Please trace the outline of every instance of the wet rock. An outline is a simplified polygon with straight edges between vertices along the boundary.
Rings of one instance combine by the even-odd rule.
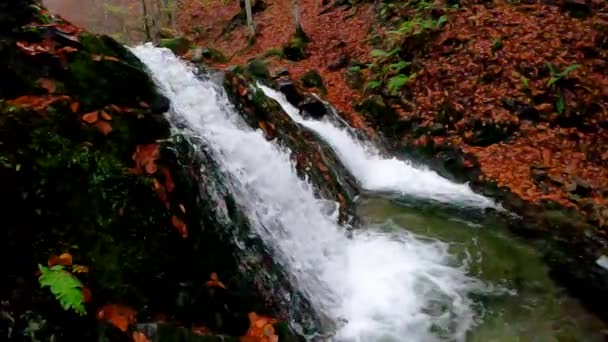
[[[350,58],[349,55],[345,54],[341,54],[339,57],[328,64],[327,69],[330,71],[335,71],[343,68],[347,66]]]
[[[200,47],[195,49],[192,60],[194,62],[200,62],[204,60],[210,60],[214,62],[223,62],[228,61],[224,54],[220,51],[216,49],[207,47]]]
[[[364,80],[363,76],[359,68],[360,67],[354,67],[346,71],[346,80],[348,84],[351,89],[359,90],[363,88]]]
[[[288,44],[283,47],[283,53],[286,59],[293,61],[301,61],[307,57],[306,52],[306,48],[307,44],[306,40],[300,37],[294,37]]]
[[[590,183],[583,179],[577,176],[576,176],[574,177],[573,178],[573,182],[574,182],[576,186],[575,193],[581,196],[590,196],[593,191],[593,187]]]
[[[570,16],[576,18],[586,18],[591,14],[592,10],[590,1],[582,0],[566,0],[562,2],[562,10],[569,12]]]
[[[546,170],[540,169],[532,169],[532,178],[537,182],[542,182],[548,179],[548,174]]]
[[[161,39],[159,46],[167,48],[174,52],[175,54],[180,55],[184,54],[189,51],[192,44],[190,40],[184,37],[180,37],[176,38]]]
[[[311,94],[306,94],[301,102],[300,101],[299,107],[302,111],[303,115],[306,117],[311,117],[315,119],[319,119],[328,114],[328,110],[325,104],[317,97]]]
[[[464,140],[469,144],[475,146],[487,146],[504,140],[510,136],[514,132],[515,132],[519,125],[513,122],[505,122],[499,123],[489,120],[472,120],[472,134],[464,134]]]
[[[298,88],[293,81],[289,80],[278,80],[277,83],[278,90],[285,95],[288,102],[297,107],[298,107],[300,103],[303,99],[302,95]]]
[[[285,68],[279,68],[274,75],[274,78],[287,77],[290,75],[289,70]]]

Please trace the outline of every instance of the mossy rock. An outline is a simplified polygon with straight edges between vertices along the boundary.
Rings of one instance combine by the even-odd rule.
[[[162,47],[167,48],[174,52],[176,55],[180,55],[184,54],[189,51],[192,44],[190,40],[184,37],[176,37],[178,38],[173,38],[161,39],[160,44],[158,44]]]
[[[307,41],[300,37],[294,37],[288,44],[283,47],[283,54],[286,59],[293,61],[299,61],[303,60],[307,58],[306,49],[307,45]]]
[[[254,76],[258,78],[265,79],[270,79],[270,75],[266,62],[260,59],[254,59],[247,64],[247,70]]]
[[[201,62],[204,60],[209,60],[214,62],[221,63],[228,61],[228,58],[220,51],[216,49],[208,47],[202,48],[197,48],[194,53],[192,61],[195,62]]]
[[[307,88],[317,88],[320,92],[325,93],[326,93],[326,89],[321,75],[320,74],[317,70],[309,70],[301,76],[300,81],[301,81],[303,86]]]

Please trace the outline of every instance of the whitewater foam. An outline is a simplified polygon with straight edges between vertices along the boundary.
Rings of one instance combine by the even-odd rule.
[[[459,264],[448,251],[448,245],[440,241],[424,239],[402,230],[392,232],[384,227],[366,227],[357,231],[349,238],[337,223],[335,212],[327,212],[327,201],[315,198],[311,185],[298,177],[287,151],[266,140],[261,131],[255,131],[244,124],[225,95],[210,82],[198,79],[190,67],[167,50],[146,45],[131,49],[147,66],[162,92],[171,100],[172,115],[168,113],[170,120],[184,123],[210,146],[214,155],[231,182],[236,200],[248,216],[256,233],[267,245],[276,259],[294,278],[294,286],[309,299],[316,311],[333,322],[336,329],[322,332],[332,334],[331,339],[337,341],[369,342],[463,340],[467,331],[474,325],[474,312],[468,293],[483,290],[485,284],[468,276],[465,267]],[[447,189],[437,192],[426,190],[418,185],[410,185],[435,196],[446,193]],[[361,160],[351,160],[350,168],[367,167]],[[373,179],[366,179],[368,186],[375,184]],[[426,187],[436,186],[427,182]]]
[[[488,198],[475,193],[465,184],[457,184],[443,177],[426,167],[414,164],[407,160],[384,157],[371,143],[360,140],[347,128],[336,127],[331,121],[306,119],[301,116],[299,110],[287,101],[284,94],[263,85],[257,84],[267,96],[277,101],[289,116],[295,121],[319,134],[334,150],[344,165],[357,179],[363,188],[372,191],[397,193],[421,199],[426,199],[469,207],[493,208],[498,209],[498,205]]]

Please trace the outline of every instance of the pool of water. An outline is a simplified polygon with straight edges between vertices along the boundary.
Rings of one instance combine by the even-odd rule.
[[[366,223],[390,230],[404,229],[421,236],[446,242],[450,245],[450,252],[455,255],[460,262],[466,264],[472,276],[508,290],[489,296],[475,295],[474,301],[477,314],[477,324],[467,334],[466,340],[476,342],[505,341],[606,341],[606,326],[598,319],[586,311],[577,300],[571,297],[549,277],[549,269],[543,262],[540,254],[532,245],[513,236],[507,230],[504,222],[492,217],[479,217],[475,220],[465,219],[463,215],[433,206],[413,206],[390,199],[365,197],[359,200],[359,211]]]

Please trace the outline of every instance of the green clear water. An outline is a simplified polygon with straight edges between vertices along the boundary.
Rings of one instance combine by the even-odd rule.
[[[549,276],[549,269],[543,262],[540,254],[532,245],[513,236],[506,229],[505,224],[496,219],[482,218],[475,223],[462,219],[462,215],[449,212],[444,209],[427,206],[420,208],[403,205],[389,199],[375,198],[365,198],[359,201],[359,210],[362,217],[370,224],[380,224],[390,226],[394,229],[405,229],[421,236],[432,238],[448,243],[451,251],[461,262],[467,262],[471,275],[485,281],[506,286],[511,294],[507,294],[473,299],[478,306],[479,324],[467,335],[467,341],[481,342],[554,341],[605,341],[605,325],[582,307],[579,302],[566,294],[565,290],[556,285]]]

